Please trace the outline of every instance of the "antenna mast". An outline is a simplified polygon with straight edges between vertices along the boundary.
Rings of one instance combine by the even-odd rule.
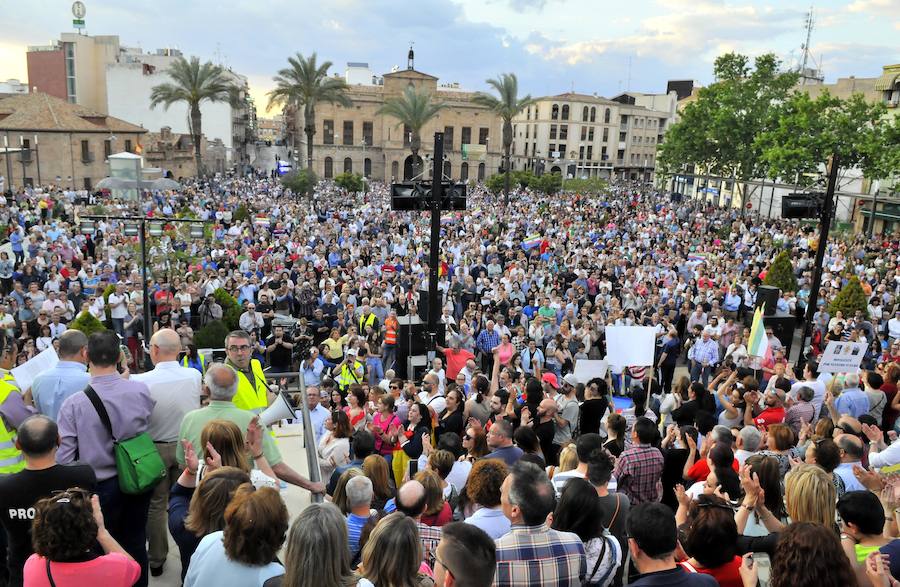
[[[821,63],[817,64],[810,51],[811,35],[815,25],[815,21],[813,7],[811,6],[806,15],[806,19],[805,23],[806,33],[805,43],[801,44],[802,54],[801,61],[798,71],[800,78],[800,85],[806,85],[818,83],[825,81],[821,71]],[[810,63],[816,67],[809,67]]]

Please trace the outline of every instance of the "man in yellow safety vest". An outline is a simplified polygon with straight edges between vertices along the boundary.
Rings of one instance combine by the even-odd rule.
[[[256,413],[260,413],[268,407],[270,391],[266,383],[265,375],[259,361],[251,358],[252,353],[251,338],[247,332],[240,330],[230,332],[225,340],[227,358],[225,363],[234,369],[238,378],[238,387],[233,399],[234,406]]]

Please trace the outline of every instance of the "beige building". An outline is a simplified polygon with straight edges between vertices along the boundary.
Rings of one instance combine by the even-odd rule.
[[[273,143],[282,136],[283,128],[283,121],[281,116],[277,116],[272,118],[257,118],[257,140],[266,141]]]
[[[623,94],[611,100],[597,96],[574,93],[566,93],[541,98],[514,119],[513,165],[514,169],[527,169],[561,173],[568,177],[596,177],[652,180],[656,161],[656,150],[674,113],[675,95]]]
[[[370,178],[387,181],[408,179],[413,176],[413,161],[409,147],[410,133],[395,119],[377,113],[387,98],[398,96],[409,86],[429,91],[435,100],[447,105],[421,132],[422,146],[419,157],[430,171],[434,132],[444,131],[444,152],[443,175],[456,181],[481,180],[497,172],[502,160],[502,120],[492,112],[472,102],[473,92],[460,89],[457,84],[438,85],[438,78],[415,70],[410,58],[407,69],[394,71],[380,77],[357,72],[363,64],[353,64],[348,80],[361,82],[351,84],[348,95],[354,104],[348,108],[327,104],[317,106],[313,169],[319,177],[329,178],[346,171],[362,174]],[[306,167],[306,142],[302,110],[286,109],[286,139],[301,167]]]
[[[138,126],[40,92],[0,99],[0,140],[8,149],[0,149],[0,173],[11,179],[6,185],[17,189],[25,185],[45,185],[53,183],[77,189],[92,189],[97,182],[108,175],[107,157],[112,153],[138,150],[146,130]]]

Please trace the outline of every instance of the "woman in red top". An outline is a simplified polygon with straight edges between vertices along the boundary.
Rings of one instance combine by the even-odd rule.
[[[711,575],[716,579],[721,587],[744,587],[740,574],[741,557],[736,555],[736,544],[738,536],[737,527],[734,520],[734,510],[728,502],[714,495],[703,494],[686,506],[681,500],[675,517],[680,529],[680,541],[687,558],[678,564],[687,571]]]
[[[376,405],[377,411],[368,427],[369,431],[374,435],[376,452],[385,458],[390,466],[394,450],[398,447],[397,441],[398,429],[403,426],[395,412],[395,401],[391,395],[385,394],[379,398]]]
[[[347,406],[343,408],[349,418],[351,426],[356,430],[361,430],[365,427],[366,421],[366,413],[365,409],[366,399],[366,395],[361,385],[354,384],[349,387],[347,398]]]

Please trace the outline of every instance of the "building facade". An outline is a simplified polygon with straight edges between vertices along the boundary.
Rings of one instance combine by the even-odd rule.
[[[55,184],[76,189],[92,189],[97,182],[108,175],[107,157],[113,153],[137,150],[147,130],[138,126],[41,92],[32,93],[0,99],[0,140],[10,148],[0,152],[0,172],[9,179],[7,186],[17,189],[25,185],[33,186]]]
[[[358,83],[351,84],[347,94],[352,103],[349,108],[328,104],[318,104],[316,111],[316,132],[313,139],[314,151],[313,169],[319,177],[330,178],[345,171],[358,173],[372,179],[387,181],[411,179],[415,166],[409,146],[411,133],[395,119],[378,113],[385,100],[402,94],[408,86],[427,90],[435,100],[447,105],[421,130],[420,171],[427,169],[426,178],[430,178],[434,132],[444,132],[444,149],[443,176],[456,181],[482,180],[498,171],[502,158],[502,122],[496,114],[471,101],[475,93],[460,89],[457,84],[438,84],[438,78],[415,70],[411,58],[407,67],[381,76],[370,76],[367,65],[358,63],[348,64],[348,78]],[[285,134],[294,157],[302,168],[306,166],[306,141],[302,109],[288,108],[285,112]]]
[[[21,82],[17,79],[9,79],[5,81],[0,81],[0,97],[7,97],[11,95],[17,95],[26,94],[30,91],[28,85]]]
[[[673,105],[665,111],[652,109],[637,103],[636,96],[625,94],[613,100],[585,94],[566,93],[541,98],[514,119],[513,168],[558,173],[568,177],[592,177],[652,180],[656,161],[656,149],[674,112],[674,93],[669,100]],[[654,106],[650,96],[641,99]]]

